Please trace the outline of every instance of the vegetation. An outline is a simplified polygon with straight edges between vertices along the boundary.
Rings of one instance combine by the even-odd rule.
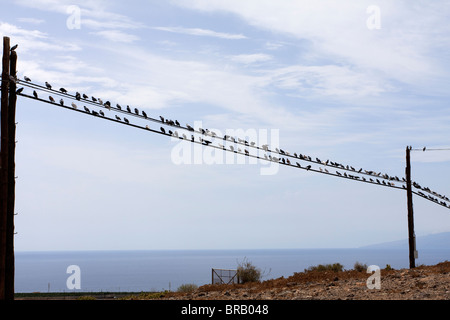
[[[366,272],[368,267],[367,266],[366,264],[363,264],[359,262],[355,262],[354,266],[354,270],[360,272]]]
[[[261,270],[253,265],[253,264],[245,259],[240,263],[238,263],[237,271],[237,275],[240,283],[254,282],[258,282],[261,280],[262,274]]]
[[[196,284],[182,284],[177,290],[177,292],[181,292],[186,293],[195,291],[198,287]]]
[[[305,272],[319,271],[320,272],[328,271],[339,272],[344,270],[342,265],[339,263],[336,263],[332,264],[326,264],[324,265],[320,264],[316,266],[310,266],[309,268],[305,269]]]

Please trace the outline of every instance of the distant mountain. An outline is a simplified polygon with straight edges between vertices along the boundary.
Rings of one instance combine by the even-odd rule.
[[[440,233],[423,236],[416,236],[416,246],[418,251],[425,249],[450,249],[450,232],[443,232],[445,233]],[[364,246],[360,248],[375,249],[409,249],[408,239],[404,239],[402,240],[382,243]]]

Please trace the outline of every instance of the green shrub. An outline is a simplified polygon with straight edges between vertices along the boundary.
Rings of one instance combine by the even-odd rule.
[[[367,268],[368,268],[366,264],[358,263],[360,262],[355,262],[354,266],[354,270],[360,272],[366,272]]]
[[[186,293],[195,291],[198,287],[196,284],[182,284],[182,285],[178,287],[177,291],[180,292]]]
[[[335,263],[333,264],[326,264],[324,265],[320,264],[316,266],[310,266],[309,268],[305,269],[305,272],[317,271],[321,272],[328,271],[338,272],[343,271],[343,265],[342,265],[339,263]]]
[[[394,268],[393,268],[388,264],[386,264],[385,270],[387,271],[394,270]]]
[[[250,262],[245,259],[242,263],[238,263],[237,271],[237,275],[240,283],[255,282],[259,282],[261,279],[262,275],[261,270],[257,268]]]

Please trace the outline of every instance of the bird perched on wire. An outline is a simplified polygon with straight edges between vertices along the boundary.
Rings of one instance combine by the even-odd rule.
[[[59,89],[59,91],[63,93],[67,93],[67,90],[66,89],[62,87],[62,88]]]
[[[24,80],[28,82],[31,82],[31,79],[29,77],[25,76],[24,75]]]
[[[121,118],[119,116],[115,115],[116,120],[121,121]]]
[[[83,94],[83,98],[86,99],[90,98],[85,94]]]
[[[16,90],[16,94],[19,94],[25,89],[22,87]]]
[[[59,102],[61,106],[64,106],[64,100],[61,98]]]
[[[146,118],[147,118],[147,113],[146,115],[145,111],[142,111],[142,115]]]
[[[52,86],[47,82],[45,82],[45,84],[48,89],[52,89]]]
[[[53,103],[55,102],[54,98],[51,96],[49,96],[49,100]]]
[[[14,45],[13,48],[12,46],[10,50],[11,52],[16,50],[18,46],[18,44]]]
[[[90,113],[90,110],[85,106],[84,105],[84,110],[89,113]]]
[[[33,96],[36,98],[38,98],[38,95],[36,91],[34,89],[33,92]]]
[[[77,105],[76,104],[72,102],[71,106],[75,109],[77,109]],[[85,110],[88,112],[89,112],[89,110]],[[86,106],[85,109],[87,109]]]
[[[160,127],[161,132],[165,134],[165,129],[162,127]]]
[[[124,117],[124,121],[128,124],[129,124],[129,120],[128,119]]]
[[[100,115],[104,117],[105,116],[103,111],[101,110],[99,111]]]
[[[116,108],[120,110],[121,110],[121,106],[118,104],[116,104]]]
[[[127,105],[127,110],[130,114],[131,112],[131,107],[130,109],[129,105]]]
[[[426,147],[423,147],[423,151],[427,150],[426,149]]]
[[[77,91],[75,96],[76,100],[80,101],[81,99],[81,94],[78,92]]]
[[[139,114],[139,110],[136,108],[134,108],[135,113],[138,114]]]

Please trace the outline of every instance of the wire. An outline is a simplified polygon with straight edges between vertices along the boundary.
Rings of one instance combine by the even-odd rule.
[[[180,129],[191,132],[191,140],[185,135],[180,136],[177,131],[173,132],[170,130],[166,131],[151,129],[147,124],[145,127],[130,123],[128,120],[123,121],[119,118],[111,118],[102,113],[89,109],[85,106],[83,111],[77,108],[66,106],[64,101],[59,103],[39,98],[39,94],[32,96],[23,93],[18,88],[18,95],[74,111],[80,112],[118,123],[160,134],[177,138],[186,141],[245,156],[309,171],[330,175],[336,177],[398,189],[406,189],[405,185],[397,186],[395,182],[406,183],[406,179],[365,170],[361,169],[357,170],[350,166],[345,166],[341,164],[327,160],[322,162],[317,157],[315,162],[312,157],[308,156],[287,153],[281,149],[271,150],[267,147],[261,147],[238,138],[224,136],[223,138],[216,136],[202,128],[196,130],[188,125],[185,127],[180,125],[178,121],[172,121],[160,116],[160,120],[147,116],[145,113],[141,115],[136,107],[134,114],[127,104],[127,110],[122,110],[120,106],[115,107],[110,104],[103,103],[101,99],[91,97],[92,101],[79,94],[73,95],[66,92],[59,91],[30,82],[17,79],[16,82],[22,85],[39,91],[53,94],[53,95],[80,102],[112,111],[119,112],[146,120],[156,122],[167,127]],[[438,194],[413,182],[412,186],[440,198],[441,202],[437,199],[420,191],[413,191],[415,194],[435,203],[450,209],[450,199],[444,196]],[[224,145],[220,146],[213,145],[212,141],[206,140],[202,137],[206,137],[233,143],[235,145],[242,145],[248,148],[253,148],[267,152],[263,157],[252,154],[245,148],[244,151],[227,148]],[[331,167],[347,172],[341,173],[336,170],[336,175],[321,167]],[[312,163],[317,166],[320,165],[319,169],[312,167],[312,165],[302,166],[298,161]],[[298,160],[294,163],[290,162],[288,158],[294,158]],[[271,155],[271,153],[283,156],[279,158]],[[368,175],[372,178],[365,178],[358,175]],[[196,138],[192,133],[200,135]]]

